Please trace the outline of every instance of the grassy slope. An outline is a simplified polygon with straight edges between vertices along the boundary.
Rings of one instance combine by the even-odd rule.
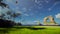
[[[15,31],[10,31],[10,34],[60,34],[60,27],[56,26],[36,26],[33,28],[46,28],[44,29],[37,29],[37,30],[24,28],[22,29],[18,29]]]
[[[6,29],[4,30],[9,30],[9,32],[7,33],[12,34],[60,34],[60,27],[58,26],[33,26],[31,27],[22,27],[24,28],[20,27],[22,28],[16,28]],[[1,27],[0,29],[2,30]],[[35,30],[35,28],[36,28],[36,29]]]

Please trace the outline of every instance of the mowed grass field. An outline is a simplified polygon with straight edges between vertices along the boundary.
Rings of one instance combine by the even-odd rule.
[[[18,26],[20,27],[8,28],[0,28],[0,34],[60,34],[60,26]]]

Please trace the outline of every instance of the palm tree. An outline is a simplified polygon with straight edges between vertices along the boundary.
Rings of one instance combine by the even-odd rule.
[[[22,15],[20,14],[22,13],[15,13],[11,14],[11,18],[12,16],[14,21],[15,21],[15,18]]]
[[[10,18],[6,16],[10,15],[9,16],[13,13],[10,11],[5,12],[7,13],[0,13],[0,27],[12,27],[13,26],[15,22],[11,21],[12,20],[7,20],[6,18],[10,19]],[[0,8],[1,6],[4,10],[5,8],[5,7],[9,9],[7,6],[9,6],[1,1],[3,1],[4,0],[0,0]],[[4,11],[3,10],[3,12],[4,12]]]
[[[9,8],[10,7],[6,4],[2,2],[4,0],[0,0],[0,5],[3,9],[5,7]]]
[[[11,15],[13,13],[11,11],[7,11],[6,13],[7,15]]]
[[[5,14],[1,13],[3,14],[0,14],[0,19],[4,19]]]
[[[21,13],[18,12],[19,13],[15,12],[14,13],[12,11],[7,11],[6,13],[2,13],[2,14],[0,14],[0,19],[2,19],[3,21],[5,21],[5,22],[3,22],[3,25],[6,22],[7,23],[8,22],[8,23],[11,23],[11,22],[8,22],[8,21],[12,21],[12,20],[7,20],[7,19],[10,19],[13,18],[14,21],[16,17],[21,16]],[[8,4],[6,4],[2,2],[3,0],[0,0],[0,5],[4,9],[6,7],[6,8],[11,9],[9,7]],[[9,17],[4,17],[9,15]],[[6,19],[7,21],[5,21]],[[7,6],[8,6],[8,7]],[[7,19],[6,18],[7,18]],[[0,20],[1,21],[1,20]]]

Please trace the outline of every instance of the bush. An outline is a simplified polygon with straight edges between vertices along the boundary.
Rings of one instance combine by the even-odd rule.
[[[14,22],[12,21],[11,21],[0,19],[0,27],[4,28],[13,27],[14,26]]]

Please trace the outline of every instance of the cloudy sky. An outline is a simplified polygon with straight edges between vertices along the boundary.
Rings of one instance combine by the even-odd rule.
[[[8,4],[11,10],[13,10],[14,12],[20,12],[22,15],[21,15],[21,19],[20,18],[16,18],[16,21],[19,21],[22,22],[22,24],[37,24],[36,22],[40,21],[40,23],[43,23],[43,19],[44,19],[44,17],[49,16],[51,15],[52,17],[54,17],[55,21],[59,24],[60,24],[59,22],[60,22],[60,0],[4,0],[5,3]],[[2,12],[0,11],[0,12]],[[1,10],[1,9],[0,9]],[[19,19],[19,20],[18,20]]]

